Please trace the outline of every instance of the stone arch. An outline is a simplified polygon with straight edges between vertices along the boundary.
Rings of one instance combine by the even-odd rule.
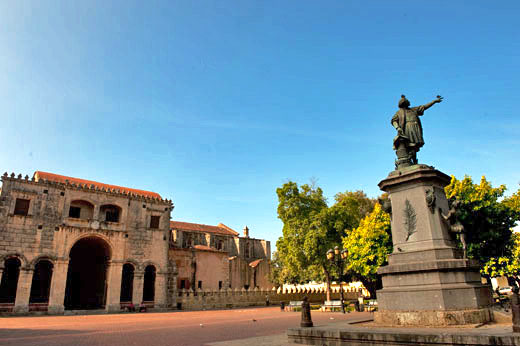
[[[138,261],[132,258],[128,258],[128,259],[123,260],[124,265],[125,264],[127,263],[133,265],[135,271],[139,271],[140,270],[140,266]]]
[[[66,254],[66,258],[70,260],[70,252],[76,243],[84,238],[88,238],[93,237],[99,238],[106,242],[108,244],[110,252],[109,256],[110,256],[111,259],[113,257],[113,253],[112,249],[115,247],[107,236],[101,233],[93,232],[91,232],[86,234],[82,234],[76,237],[71,243],[72,244],[68,249]]]
[[[163,273],[161,266],[159,266],[156,262],[148,260],[146,261],[141,263],[140,267],[139,268],[140,272],[141,270],[143,273],[147,266],[154,266],[156,270],[156,273],[161,274]]]
[[[65,294],[65,309],[98,309],[102,308],[106,305],[107,285],[107,271],[112,255],[112,247],[109,241],[105,237],[96,233],[92,233],[78,237],[69,250],[69,262]]]
[[[23,254],[15,252],[11,252],[13,253],[8,253],[2,256],[0,263],[0,266],[4,267],[4,262],[11,258],[18,258],[20,261],[21,262],[20,269],[25,268],[30,268],[29,262],[25,256]]]
[[[120,302],[132,302],[133,298],[133,286],[135,278],[136,265],[128,261],[123,264],[122,269],[121,287],[120,294]]]
[[[47,257],[39,256],[37,261],[35,262],[31,284],[31,288],[30,292],[29,303],[48,303],[50,294],[50,288],[54,266],[54,263]]]
[[[142,300],[148,302],[153,302],[155,299],[156,287],[156,283],[157,267],[152,264],[147,264],[144,270],[143,294]]]
[[[34,258],[29,262],[28,267],[29,268],[34,270],[39,261],[45,260],[49,261],[51,264],[55,265],[56,259],[58,259],[54,255],[46,253],[47,254],[41,254]]]
[[[20,257],[11,255],[12,256],[4,256],[2,263],[3,268],[3,274],[1,278],[0,285],[0,303],[14,304],[16,299],[17,292],[18,282],[22,268],[22,261]]]

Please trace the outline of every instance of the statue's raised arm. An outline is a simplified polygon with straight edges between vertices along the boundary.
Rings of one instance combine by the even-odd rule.
[[[442,96],[438,95],[437,94],[437,98],[429,103],[426,104],[421,107],[425,108],[423,109],[426,110],[435,104],[438,103],[442,102],[443,98]]]
[[[424,144],[423,133],[422,126],[419,117],[423,115],[425,111],[435,104],[442,102],[443,98],[442,96],[438,95],[436,99],[424,105],[416,107],[410,107],[410,101],[402,94],[398,104],[399,109],[392,118],[391,123],[393,127],[397,130],[397,135],[394,139],[394,148],[397,154],[396,169],[417,164],[417,153]]]

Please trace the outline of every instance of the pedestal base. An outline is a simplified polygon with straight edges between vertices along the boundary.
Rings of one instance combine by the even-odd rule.
[[[493,319],[493,315],[490,309],[486,308],[471,310],[437,311],[379,311],[374,313],[374,322],[384,325],[407,326],[430,326],[434,327],[454,325],[477,324],[491,322]]]

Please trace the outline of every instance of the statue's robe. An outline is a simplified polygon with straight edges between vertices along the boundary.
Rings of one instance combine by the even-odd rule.
[[[419,107],[407,108],[408,109],[403,108],[399,109],[392,118],[391,123],[396,128],[401,128],[408,142],[406,146],[413,147],[417,151],[424,145],[422,125],[421,124],[419,117],[424,114],[424,106],[417,106]]]

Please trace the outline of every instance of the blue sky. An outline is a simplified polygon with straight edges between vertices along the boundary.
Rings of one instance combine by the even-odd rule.
[[[39,170],[154,191],[174,201],[173,219],[213,225],[222,222],[240,231],[247,223],[253,236],[275,241],[281,233],[281,224],[276,216],[276,189],[289,179],[304,184],[314,177],[332,202],[336,192],[361,189],[374,197],[380,194],[376,184],[393,169],[392,139],[395,133],[389,122],[401,94],[405,93],[413,105],[429,102],[439,93],[446,100],[427,111],[422,119],[426,144],[419,154],[419,160],[457,177],[486,175],[495,185],[506,184],[512,193],[520,181],[519,144],[520,120],[518,111],[520,66],[519,1],[463,1],[91,1],[0,1],[0,170],[25,174]]]

